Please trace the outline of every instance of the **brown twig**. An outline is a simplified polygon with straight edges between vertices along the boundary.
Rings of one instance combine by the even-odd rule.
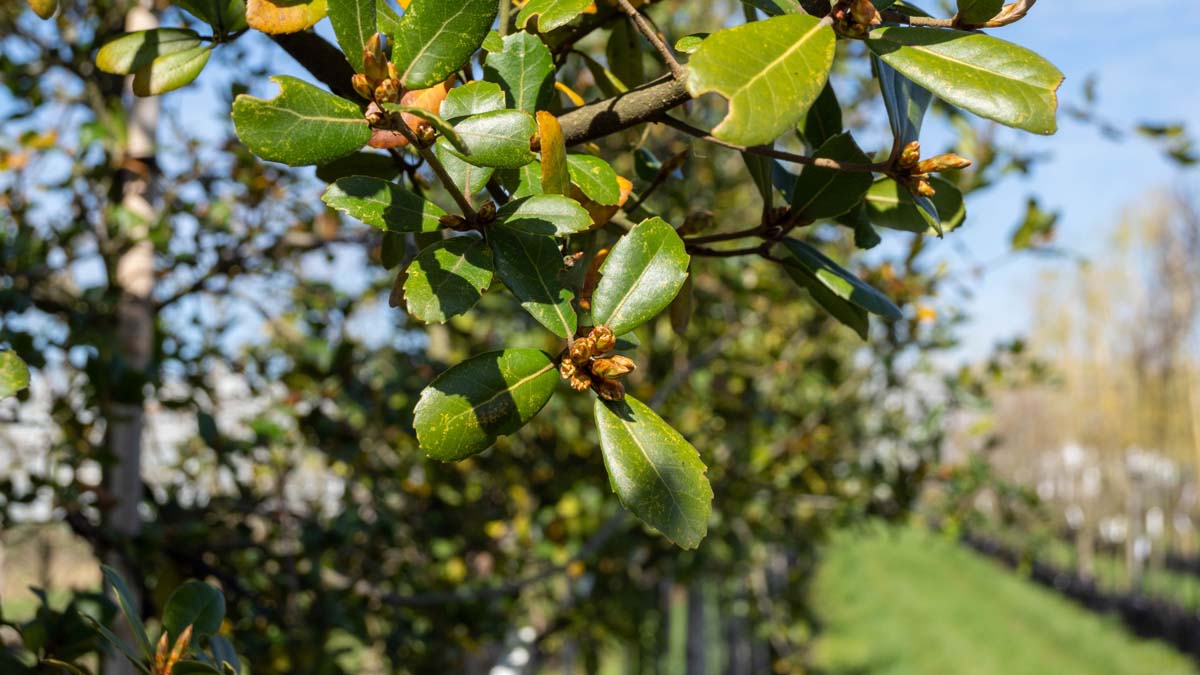
[[[765,255],[768,249],[774,242],[765,242],[755,246],[736,249],[724,250],[711,249],[703,246],[687,245],[686,249],[689,254],[702,257],[722,258],[737,257],[745,255]]]
[[[438,177],[447,191],[458,205],[469,222],[473,221],[477,214],[469,200],[457,186],[435,154],[427,147],[422,145],[407,124],[401,120],[396,126],[398,131],[402,134],[417,151]]]
[[[651,120],[691,99],[684,82],[670,76],[610,98],[570,110],[558,118],[562,127],[566,144],[572,146],[607,136],[616,132]]]
[[[766,227],[762,225],[733,232],[721,233],[697,237],[684,238],[685,243],[689,245],[696,245],[722,242],[751,237],[758,236],[766,232]]]
[[[717,138],[705,131],[687,123],[664,114],[655,120],[706,142],[742,152],[769,157],[795,163],[842,171],[869,172],[882,172],[888,167],[887,163],[863,164],[843,162],[827,158],[812,157],[778,150],[770,147],[759,146],[749,147],[727,142]]]
[[[671,49],[645,17],[627,0],[617,0],[618,4],[642,35],[655,47],[676,80],[684,80],[686,72],[676,59]]]

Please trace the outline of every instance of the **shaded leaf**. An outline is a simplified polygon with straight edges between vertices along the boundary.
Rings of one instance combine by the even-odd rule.
[[[875,64],[878,78],[891,129],[898,146],[902,148],[912,142],[918,140],[924,117],[932,99],[932,94],[904,76],[887,63],[876,59]]]
[[[338,43],[351,65],[359,72],[363,72],[363,48],[369,39],[378,32],[377,15],[377,0],[328,0],[328,15]]]
[[[116,595],[118,603],[128,623],[138,647],[146,658],[152,658],[154,652],[140,615],[139,607],[125,581],[116,570],[106,565],[101,565],[102,574]],[[116,639],[115,644],[125,644],[120,639]]]
[[[286,76],[275,76],[270,79],[280,85],[280,95],[267,101],[242,94],[233,103],[233,119],[237,136],[259,158],[291,165],[325,164],[360,149],[370,138],[370,128],[357,105],[298,79]]]
[[[831,291],[808,269],[797,265],[785,265],[785,270],[798,285],[805,289],[816,303],[841,323],[852,329],[863,339],[867,339],[869,332],[869,316],[866,310],[839,297]]]
[[[876,226],[917,233],[924,233],[932,230],[940,234],[961,224],[965,218],[965,209],[961,193],[954,185],[939,177],[933,176],[929,180],[936,193],[933,199],[915,195],[892,179],[884,177],[877,180],[868,191],[866,201],[866,211],[869,221]],[[939,216],[943,208],[947,215]]]
[[[813,246],[795,239],[785,239],[783,243],[791,257],[789,262],[793,262],[812,275],[823,285],[837,296],[873,313],[889,318],[902,318],[902,312],[890,299],[835,262]]]
[[[792,205],[805,219],[814,220],[830,218],[843,214],[861,202],[872,185],[872,174],[864,171],[843,171],[811,165],[804,167],[792,190]],[[835,135],[816,151],[815,157],[830,159],[859,164],[869,164],[870,160],[857,145],[849,133]]]
[[[842,132],[843,125],[841,108],[831,83],[827,82],[825,86],[808,112],[798,129],[810,146],[814,148],[819,148],[832,137]]]
[[[420,252],[409,266],[403,287],[408,313],[425,323],[443,323],[452,317],[466,313],[476,304],[492,281],[492,266],[491,255],[485,243],[477,236],[468,235],[453,237],[434,243]]]
[[[374,227],[390,232],[429,232],[441,228],[440,218],[447,214],[435,204],[393,183],[377,178],[362,176],[351,176],[337,180],[327,188],[321,199],[328,205]]]
[[[612,487],[624,507],[683,549],[695,549],[706,535],[713,493],[705,473],[707,469],[695,448],[644,404],[627,394],[622,401],[595,400],[594,414],[604,459]]]
[[[495,172],[495,168],[487,167],[481,167],[471,164],[452,152],[448,144],[436,144],[433,150],[454,183],[464,194],[469,196],[477,193],[485,189],[488,182]]]
[[[690,260],[682,240],[671,225],[659,218],[651,218],[636,225],[615,244],[600,269],[603,275],[592,296],[592,315],[596,325],[606,325],[616,334],[623,334],[643,324],[668,306],[685,281]]]
[[[189,580],[175,590],[168,599],[163,611],[162,622],[172,645],[187,626],[192,626],[194,636],[216,634],[225,616],[225,598],[219,590],[208,584],[197,580]]]
[[[158,57],[135,73],[132,83],[132,91],[139,96],[155,96],[172,91],[192,82],[200,73],[207,63],[212,51],[210,46],[199,46],[189,49]]]
[[[957,0],[957,18],[960,23],[973,25],[984,23],[996,16],[1002,9],[1005,0]]]
[[[728,113],[712,134],[722,140],[748,146],[768,143],[796,126],[824,88],[833,60],[836,37],[832,29],[814,17],[802,14],[789,14],[718,31],[704,40],[689,62],[687,87],[694,98],[709,92],[717,92],[729,100]]]
[[[414,411],[414,425],[420,447],[432,458],[443,461],[460,460],[487,449],[501,436],[513,433],[534,417],[551,397],[558,380],[558,373],[549,356],[538,350],[512,349],[475,356],[446,370],[424,389]]]
[[[587,211],[576,200],[560,195],[542,194],[511,201],[499,210],[497,218],[504,226],[527,233],[551,236],[563,236],[586,230],[593,222]]]
[[[98,51],[95,60],[98,68],[107,73],[124,75],[131,74],[150,64],[153,60],[160,57],[193,49],[202,45],[199,34],[191,30],[168,28],[133,32],[124,34],[105,43]]]
[[[575,294],[560,281],[559,275],[563,268],[562,256],[557,241],[550,236],[530,234],[502,226],[489,228],[488,237],[493,253],[496,274],[529,314],[559,337],[566,338],[574,333],[577,327],[577,316],[571,302]]]
[[[400,173],[400,169],[393,157],[373,152],[358,152],[318,166],[316,170],[317,178],[327,183],[333,182],[339,178],[355,175],[370,176],[388,180],[396,177]]]

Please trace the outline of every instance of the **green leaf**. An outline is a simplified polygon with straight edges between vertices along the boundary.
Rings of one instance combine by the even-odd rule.
[[[848,301],[878,315],[894,319],[902,317],[902,312],[890,299],[835,262],[813,246],[795,239],[786,239],[782,242],[792,257],[789,262],[793,262],[817,278],[823,285],[841,299]]]
[[[430,232],[441,228],[440,218],[447,214],[435,204],[393,183],[377,178],[362,176],[351,176],[337,180],[327,188],[321,199],[328,205],[374,227],[390,232]]]
[[[30,375],[28,367],[25,363],[13,350],[0,351],[0,399],[11,396],[28,387],[30,379]]]
[[[816,100],[798,129],[810,146],[814,148],[818,148],[831,138],[841,132],[843,128],[842,111],[831,83],[827,82]]]
[[[804,167],[792,191],[792,206],[808,220],[817,220],[835,217],[848,211],[861,202],[872,185],[873,180],[870,172],[844,171],[810,165]],[[815,157],[869,165],[870,161],[857,145],[848,132],[831,138],[816,151]]]
[[[109,41],[102,46],[96,56],[96,65],[102,71],[113,74],[128,75],[148,65],[156,58],[193,49],[201,45],[200,35],[193,31],[184,29],[163,28],[123,34]]]
[[[229,34],[246,28],[245,12],[246,8],[244,0],[172,0],[172,4],[181,7],[198,18],[206,22],[219,34]]]
[[[465,155],[470,155],[470,150],[455,128],[439,116],[422,108],[385,102],[380,106],[387,111],[397,113],[407,113],[423,120],[428,123],[459,152]]]
[[[519,32],[503,38],[503,50],[496,52],[490,52],[486,58],[484,71],[485,79],[499,84],[508,95],[508,107],[530,113],[548,108],[554,97],[553,79],[554,65],[550,51],[542,41],[529,33]]]
[[[699,48],[704,39],[708,37],[709,33],[697,33],[685,36],[676,41],[673,48],[678,52],[686,54],[694,54]]]
[[[446,120],[455,120],[472,115],[500,110],[505,107],[505,94],[498,84],[485,81],[475,81],[450,90],[441,104],[440,115]]]
[[[156,58],[133,75],[132,90],[138,97],[154,96],[169,92],[191,83],[205,67],[212,51],[211,46],[200,46],[177,52]]]
[[[84,617],[103,638],[122,652],[130,663],[134,665],[138,670],[147,675],[151,675],[149,668],[145,665],[145,661],[152,661],[152,655],[143,651],[144,656],[140,656],[135,649],[105,626],[90,616],[84,615]]]
[[[451,151],[451,146],[443,143],[434,145],[434,152],[457,187],[466,195],[473,195],[485,189],[488,182],[496,170],[490,167],[479,167],[469,163]]]
[[[559,378],[554,364],[548,355],[538,350],[510,349],[475,356],[448,369],[423,390],[414,411],[414,425],[420,447],[432,458],[443,461],[460,460],[487,449],[501,436],[513,433],[534,417],[551,397]]]
[[[613,206],[619,204],[621,191],[616,173],[606,161],[594,155],[574,154],[567,157],[568,167],[571,182],[589,199],[602,206]]]
[[[188,659],[183,659],[176,663],[174,667],[171,671],[172,675],[221,675],[221,671],[214,666],[204,662]]]
[[[498,7],[496,0],[413,0],[402,16],[393,41],[393,61],[400,75],[400,80],[407,89],[428,88],[445,80],[463,66],[480,46],[496,18]]]
[[[560,195],[541,194],[511,201],[498,211],[497,218],[505,226],[522,232],[547,236],[563,236],[582,231],[591,226],[592,221],[587,211],[576,200]]]
[[[387,180],[395,178],[400,172],[400,168],[392,157],[374,152],[357,152],[321,165],[316,170],[317,178],[327,183],[331,183],[340,178],[354,175],[371,176]]]
[[[645,63],[643,55],[643,38],[626,16],[614,23],[605,50],[609,73],[626,89],[640,86],[646,82]],[[603,87],[598,80],[597,84]]]
[[[864,340],[868,339],[869,329],[869,316],[866,310],[839,297],[831,291],[808,269],[797,265],[785,265],[785,270],[794,281],[808,292],[815,302],[837,320],[852,329]]]
[[[517,15],[516,20],[516,27],[527,30],[529,21],[536,17],[537,28],[538,32],[545,33],[567,24],[579,15],[591,4],[592,0],[529,0]]]
[[[435,243],[422,250],[409,266],[403,288],[409,314],[426,323],[443,323],[452,317],[464,314],[476,304],[491,283],[493,270],[490,252],[481,238],[471,235],[453,237]]]
[[[210,638],[210,644],[212,655],[218,664],[229,664],[235,673],[240,672],[241,668],[240,660],[233,646],[228,639],[220,635],[212,635]]]
[[[505,169],[497,171],[497,176],[501,183],[509,193],[511,199],[515,200],[543,193],[541,182],[541,171],[540,162],[534,161],[516,169]]]
[[[1005,0],[957,0],[957,19],[959,23],[974,25],[984,23],[993,18],[1000,12]]]
[[[1030,197],[1027,201],[1027,207],[1021,223],[1014,231],[1011,240],[1011,246],[1014,251],[1027,249],[1044,244],[1052,239],[1060,214],[1056,212],[1047,212],[1041,208],[1036,198]],[[3,396],[3,387],[0,385],[0,396]]]
[[[196,580],[189,580],[175,590],[169,598],[163,611],[162,622],[172,644],[188,626],[192,626],[194,636],[217,634],[225,614],[225,598],[219,590],[204,582]]]
[[[378,32],[376,0],[328,0],[328,15],[338,43],[350,63],[356,71],[363,72],[363,48],[369,39]]]
[[[789,14],[718,31],[706,38],[689,62],[688,89],[694,98],[709,92],[717,92],[729,100],[728,115],[713,131],[713,135],[724,141],[750,146],[769,143],[798,124],[824,88],[833,61],[836,38],[833,29],[811,15]]]
[[[772,178],[773,160],[764,156],[744,151],[741,156],[764,203],[764,209],[768,211],[774,208],[775,188]]]
[[[925,233],[932,229],[940,235],[944,229],[951,229],[962,223],[965,213],[961,192],[944,179],[935,176],[930,178],[930,183],[937,193],[933,200],[915,195],[892,179],[884,177],[877,180],[867,193],[866,204],[868,219],[874,226],[917,233]],[[939,218],[941,208],[946,208],[947,216]]]
[[[644,404],[627,394],[622,401],[595,400],[594,413],[604,459],[612,487],[623,506],[683,549],[695,549],[706,535],[713,493],[705,473],[707,469],[695,448]]]
[[[143,655],[149,659],[153,658],[154,651],[140,616],[139,606],[134,602],[134,598],[124,580],[116,570],[106,565],[101,565],[102,574],[117,596],[118,603],[128,623],[134,638]],[[117,643],[124,644],[119,638]]]
[[[516,110],[501,110],[470,116],[458,122],[454,127],[471,152],[468,157],[456,149],[450,150],[474,165],[498,168],[515,168],[528,164],[536,158],[530,147],[531,138],[537,133],[537,127],[532,115]]]
[[[1063,79],[1062,73],[1050,63],[1032,51],[986,34],[945,29],[916,27],[884,27],[872,31],[867,40],[868,47],[884,61],[913,81],[948,102],[988,119],[1036,133],[1049,134],[1056,130],[1057,90]]]
[[[886,63],[875,58],[874,62],[891,129],[898,146],[902,148],[912,142],[918,140],[924,117],[932,99],[931,93],[902,75]]]
[[[275,99],[265,100],[242,94],[233,103],[233,118],[237,135],[257,157],[294,166],[327,163],[361,149],[371,137],[371,131],[360,109],[353,103],[298,79],[287,76],[275,76],[270,79],[280,85],[280,93]]]
[[[800,14],[805,12],[798,0],[742,0],[747,4],[761,10],[769,16],[777,16],[785,14]]]
[[[550,236],[530,234],[499,225],[489,229],[488,236],[494,256],[496,274],[519,301],[524,309],[540,323],[560,337],[565,338],[574,334],[577,327],[577,316],[571,302],[575,294],[560,281],[559,275],[563,268],[563,262],[558,243]]]
[[[660,218],[650,218],[636,225],[615,244],[600,269],[603,276],[595,288],[592,299],[592,314],[596,325],[606,325],[617,335],[623,334],[643,324],[668,306],[685,281],[690,260],[682,240],[672,227]]]
[[[401,20],[401,16],[393,7],[388,0],[377,0],[376,5],[377,21],[379,32],[384,34],[393,39],[398,32]]]

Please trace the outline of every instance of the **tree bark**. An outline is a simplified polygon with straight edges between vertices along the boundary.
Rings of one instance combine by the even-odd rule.
[[[154,247],[149,238],[149,225],[155,217],[152,195],[156,174],[155,145],[159,108],[158,98],[133,98],[128,108],[127,143],[123,164],[122,206],[140,219],[139,231],[131,234],[132,245],[118,258],[115,275],[119,294],[117,311],[116,352],[124,374],[132,382],[118,383],[116,390],[121,394],[109,402],[107,438],[108,450],[113,460],[105,471],[104,484],[115,502],[105,515],[105,526],[119,545],[105,554],[106,562],[127,579],[138,612],[142,610],[141,581],[127,559],[128,545],[141,531],[139,508],[142,499],[141,460],[145,413],[142,386],[153,356],[155,314],[151,296],[154,288]],[[153,0],[142,0],[126,14],[125,31],[149,30],[159,26]],[[102,662],[102,672],[106,675],[134,675],[139,671],[121,655],[109,654]],[[118,635],[135,645],[125,622],[117,622]],[[132,97],[127,82],[126,95]]]

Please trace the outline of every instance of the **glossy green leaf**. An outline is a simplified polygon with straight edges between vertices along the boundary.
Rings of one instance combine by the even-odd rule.
[[[478,236],[467,235],[453,237],[434,243],[420,252],[409,266],[403,287],[408,313],[425,323],[443,323],[452,317],[466,313],[476,304],[491,283],[493,272],[491,255],[486,244]]]
[[[376,18],[379,32],[384,34],[393,39],[399,30],[401,19],[401,15],[394,9],[389,0],[376,0]]]
[[[516,27],[526,30],[530,21],[536,18],[537,32],[545,33],[567,24],[579,15],[591,4],[593,0],[529,0],[517,15],[516,20]]]
[[[401,170],[393,157],[375,152],[357,152],[318,166],[316,170],[317,178],[327,183],[331,183],[340,178],[354,175],[371,176],[387,180],[395,178]]]
[[[393,183],[377,178],[365,176],[351,176],[339,179],[330,185],[322,196],[322,200],[328,205],[374,227],[390,232],[429,232],[441,228],[440,218],[447,214],[435,204]]]
[[[827,82],[820,94],[806,115],[798,129],[810,146],[817,149],[826,143],[829,139],[842,132],[843,124],[841,107],[831,83]]]
[[[872,185],[872,174],[868,172],[843,171],[811,165],[804,167],[792,190],[792,205],[806,220],[817,220],[835,217],[848,211],[861,202]],[[831,138],[816,151],[815,157],[859,164],[869,164],[870,160],[857,145],[848,132]]]
[[[30,376],[28,367],[23,360],[10,350],[0,351],[0,399],[14,395],[29,386]]]
[[[867,339],[869,332],[869,315],[866,310],[839,297],[831,291],[807,268],[796,265],[785,265],[785,270],[798,285],[805,289],[816,303],[837,320],[853,330],[863,339]]]
[[[175,590],[168,599],[163,611],[162,622],[172,644],[181,634],[186,627],[192,626],[194,637],[216,634],[225,616],[225,600],[223,594],[216,588],[204,582],[196,580],[189,580]]]
[[[488,181],[494,175],[495,169],[490,167],[481,167],[471,164],[453,152],[450,145],[444,143],[433,146],[435,154],[456,186],[466,195],[473,195],[485,189]]]
[[[154,96],[169,92],[191,83],[205,67],[213,49],[207,45],[176,52],[156,58],[147,65],[135,72],[132,83],[132,90],[138,96]]]
[[[706,38],[689,62],[687,88],[695,98],[709,92],[719,93],[729,101],[728,113],[712,134],[722,140],[748,146],[769,143],[798,124],[824,88],[833,60],[836,37],[834,31],[814,17],[800,14],[790,14],[718,31]]]
[[[124,615],[139,649],[145,657],[152,658],[154,651],[140,615],[139,605],[134,601],[134,597],[126,583],[116,570],[106,565],[101,565],[102,575],[115,594],[119,605]]]
[[[659,218],[651,218],[636,225],[615,244],[600,269],[602,277],[594,291],[592,299],[592,315],[596,325],[605,325],[619,335],[638,327],[667,307],[681,288],[687,276],[689,258],[682,240],[671,225]]]
[[[775,188],[772,177],[773,159],[764,156],[747,152],[742,152],[741,156],[746,165],[752,180],[763,201],[764,207],[768,211],[774,208]]]
[[[99,69],[107,73],[124,75],[131,74],[150,64],[154,60],[159,57],[194,49],[202,45],[199,34],[191,30],[168,28],[161,28],[124,34],[107,42],[101,47],[96,56],[96,64]]]
[[[901,148],[914,141],[918,141],[924,117],[932,100],[932,94],[901,74],[885,62],[875,59],[874,62],[890,126],[894,137]]]
[[[620,201],[621,189],[617,179],[617,174],[606,161],[593,155],[575,154],[567,156],[568,168],[571,182],[589,199],[602,206],[616,206]]]
[[[595,400],[594,414],[602,451],[612,487],[623,506],[683,549],[695,549],[706,535],[713,493],[706,475],[707,468],[692,445],[643,403],[628,395],[621,401]]]
[[[381,107],[390,112],[412,115],[426,122],[435,129],[438,134],[453,146],[455,150],[464,155],[469,155],[470,151],[462,138],[453,126],[439,116],[420,107],[409,106],[390,103],[383,103]]]
[[[516,110],[500,110],[467,117],[457,123],[455,129],[470,150],[470,156],[465,156],[455,148],[451,150],[467,161],[478,166],[501,168],[515,168],[528,164],[536,158],[530,147],[531,140],[537,132],[537,126],[532,115]]]
[[[371,132],[361,110],[353,103],[298,79],[287,76],[276,76],[270,79],[280,85],[280,95],[267,101],[242,94],[233,103],[233,119],[237,136],[257,157],[295,166],[327,163],[356,151],[365,145],[370,138]]]
[[[537,414],[553,394],[559,375],[549,356],[538,350],[513,349],[488,353],[473,357],[448,369],[424,389],[414,411],[414,426],[420,447],[432,458],[443,461],[460,460],[487,449],[501,436],[514,433]]]
[[[984,23],[996,16],[1002,9],[1005,0],[957,0],[957,19],[960,23],[974,25]]]
[[[1056,130],[1057,90],[1063,79],[1062,73],[1050,63],[1032,51],[986,34],[945,29],[917,27],[886,27],[871,31],[867,43],[872,51],[902,74],[946,101],[985,118],[1036,133],[1049,134]]]
[[[814,276],[828,289],[840,298],[878,315],[893,319],[902,317],[902,312],[890,299],[835,262],[813,246],[795,239],[785,239],[783,243],[791,257],[790,261],[795,263]]]
[[[480,46],[496,18],[498,7],[496,0],[413,0],[402,16],[394,37],[392,58],[404,86],[409,89],[420,89],[430,87],[445,80],[465,64]]]
[[[209,24],[216,31],[220,34],[229,34],[246,28],[245,12],[246,8],[244,0],[172,0],[172,4],[182,8]]]
[[[507,94],[508,107],[531,113],[548,108],[554,97],[553,79],[554,63],[548,47],[537,37],[524,31],[503,37],[503,50],[496,52],[490,52],[485,61],[485,79],[499,84]]]
[[[512,200],[516,200],[535,195],[542,194],[540,161],[535,160],[530,163],[519,168],[498,170],[496,174],[501,183],[509,193]]]
[[[378,32],[377,15],[377,0],[328,0],[328,15],[337,41],[350,64],[359,72],[363,72],[363,48],[369,39]]]
[[[868,220],[876,226],[922,234],[931,230],[940,234],[945,230],[952,229],[961,224],[965,218],[965,208],[960,191],[949,182],[935,176],[930,178],[930,182],[936,193],[933,199],[916,196],[890,178],[880,178],[872,185],[867,195],[866,204]],[[939,214],[942,210],[946,211],[945,216]]]
[[[575,294],[560,281],[560,274],[563,270],[563,261],[558,242],[550,236],[531,234],[502,226],[489,228],[488,237],[493,253],[496,274],[530,315],[555,334],[563,338],[573,335],[577,327],[577,316],[571,302]]]
[[[587,211],[576,200],[560,195],[541,194],[528,197],[510,202],[500,209],[496,218],[507,227],[527,233],[551,236],[563,236],[582,231],[591,226],[592,221]]]
[[[485,81],[475,81],[450,90],[441,104],[440,115],[445,119],[453,121],[472,115],[500,110],[505,107],[505,94],[498,84]]]

